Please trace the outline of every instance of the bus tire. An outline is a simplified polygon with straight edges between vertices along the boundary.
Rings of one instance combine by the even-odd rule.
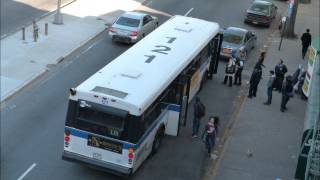
[[[152,149],[152,155],[156,154],[160,148],[163,136],[164,136],[164,129],[163,127],[159,129],[157,133],[153,142]]]

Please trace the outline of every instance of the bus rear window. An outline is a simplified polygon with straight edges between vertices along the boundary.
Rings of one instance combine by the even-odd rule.
[[[101,135],[106,136],[110,136],[119,139],[123,140],[125,137],[124,131],[125,117],[122,117],[111,114],[87,107],[79,107],[77,116],[76,121],[77,128],[84,130]]]

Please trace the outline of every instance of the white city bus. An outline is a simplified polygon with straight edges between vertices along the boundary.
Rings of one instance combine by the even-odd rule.
[[[150,34],[115,59],[77,87],[70,89],[69,102],[64,134],[64,144],[63,159],[82,163],[114,173],[125,175],[129,175],[136,171],[145,159],[151,154],[157,152],[160,146],[162,137],[166,134],[175,136],[179,135],[179,125],[185,125],[188,103],[195,95],[205,80],[211,77],[217,70],[222,36],[219,32],[220,26],[216,23],[194,18],[182,16],[174,16]]]

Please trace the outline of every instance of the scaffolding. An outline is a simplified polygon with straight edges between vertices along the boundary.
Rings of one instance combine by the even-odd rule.
[[[307,165],[306,169],[305,180],[320,180],[320,123],[319,118],[320,120],[319,113],[318,112],[318,117],[312,133],[313,133],[310,150],[308,156]]]
[[[315,60],[313,76],[313,80],[310,91],[310,95],[308,105],[307,117],[311,123],[312,121],[313,127],[309,134],[310,134],[311,138],[309,140],[308,144],[310,145],[310,149],[307,158],[307,162],[304,179],[307,180],[320,180],[320,101],[320,72],[319,47],[317,47],[318,51],[317,52],[318,57]],[[319,38],[317,42],[320,42]]]

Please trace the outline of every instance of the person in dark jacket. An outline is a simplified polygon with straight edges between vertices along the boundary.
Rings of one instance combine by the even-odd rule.
[[[284,64],[282,59],[281,58],[279,62],[275,67],[275,74],[276,78],[275,76],[274,86],[275,90],[281,92],[282,85],[283,83],[284,77],[287,71],[287,68],[285,64]]]
[[[275,74],[273,70],[269,71],[270,73],[270,75],[267,86],[267,94],[268,98],[266,102],[263,104],[267,105],[270,105],[272,100],[272,93],[273,87],[273,83],[275,79]]]
[[[194,117],[193,122],[192,137],[198,137],[198,133],[200,125],[201,118],[203,117],[205,113],[204,110],[205,112],[204,106],[201,102],[199,97],[197,95],[196,97],[196,102],[194,104]]]
[[[250,81],[249,93],[248,98],[256,97],[257,89],[258,89],[258,85],[261,79],[262,75],[262,69],[261,64],[257,63],[256,66],[255,66],[251,76]]]
[[[290,98],[293,97],[293,91],[292,76],[290,75],[286,77],[286,80],[283,85],[282,92],[281,106],[280,111],[283,112],[288,109],[287,108],[286,106]]]
[[[312,38],[310,32],[309,28],[308,30],[307,28],[305,33],[303,33],[302,37],[301,35],[302,49],[302,58],[304,59],[305,56],[308,48],[311,44]]]
[[[241,85],[242,83],[242,73],[244,65],[245,57],[245,53],[243,48],[239,49],[239,55],[240,56],[236,57],[236,63],[235,61],[236,67],[235,77],[234,84],[237,85]]]

